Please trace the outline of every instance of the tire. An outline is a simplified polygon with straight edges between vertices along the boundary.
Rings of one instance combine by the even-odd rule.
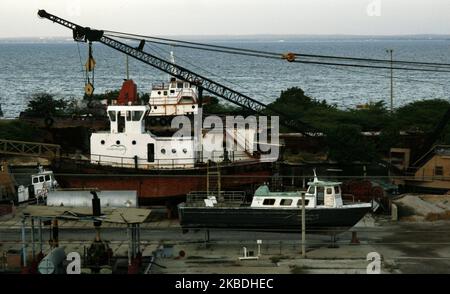
[[[151,126],[156,126],[157,124],[157,119],[153,117],[151,118],[150,118],[149,122]]]
[[[161,118],[160,117],[159,122],[161,126],[166,126],[168,122],[166,118]]]

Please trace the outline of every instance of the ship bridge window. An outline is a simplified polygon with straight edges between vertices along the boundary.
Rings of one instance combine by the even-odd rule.
[[[50,181],[50,175],[45,175],[45,181]]]
[[[132,111],[132,121],[140,121],[142,117],[143,113],[143,111]]]
[[[40,176],[39,178],[39,182],[44,182],[44,176]]]
[[[185,82],[187,83],[184,83],[184,88],[189,88],[190,84],[189,86],[189,83]]]
[[[166,91],[164,91],[163,94],[165,96],[167,96],[168,92]]]
[[[280,205],[283,206],[291,206],[292,204],[292,199],[283,199],[280,201]]]
[[[310,186],[307,191],[308,194],[315,194],[315,188],[317,187],[313,186]]]
[[[33,180],[33,184],[34,184],[38,183],[38,179],[39,181],[38,177],[34,177]]]
[[[338,186],[334,186],[334,190],[336,194],[339,194],[340,192],[340,187]]]
[[[115,122],[116,120],[116,111],[108,111],[108,114],[110,121]]]
[[[327,187],[326,192],[327,195],[329,195],[333,194],[333,189],[331,187]]]
[[[263,204],[264,205],[274,205],[275,203],[275,199],[264,199]]]
[[[170,92],[172,94],[176,93],[175,92],[175,90],[171,89]]]

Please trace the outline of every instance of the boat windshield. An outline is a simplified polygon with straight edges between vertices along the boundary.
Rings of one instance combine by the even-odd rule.
[[[308,190],[307,191],[308,194],[312,194],[315,195],[315,189],[316,191],[315,187],[316,188],[315,186],[309,186]]]
[[[114,122],[116,121],[116,111],[108,111],[108,114],[111,121]]]
[[[140,121],[142,117],[143,113],[143,111],[133,111],[132,114],[132,120],[135,121]]]

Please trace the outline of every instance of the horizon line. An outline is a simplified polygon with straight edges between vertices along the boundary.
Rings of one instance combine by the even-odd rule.
[[[265,34],[261,33],[262,34],[204,34],[199,35],[193,34],[176,34],[154,35],[152,36],[159,37],[190,37],[201,38],[224,37],[229,37],[233,38],[242,37],[287,37],[291,38],[296,37],[345,37],[362,38],[366,37],[379,38],[406,37],[450,37],[450,34],[431,33],[405,34]],[[24,39],[73,39],[70,35],[57,35],[53,36],[28,36],[6,37],[0,37],[1,40],[9,39],[13,40]]]

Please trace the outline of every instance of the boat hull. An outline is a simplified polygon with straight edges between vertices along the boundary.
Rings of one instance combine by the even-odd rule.
[[[185,230],[192,229],[230,229],[250,231],[293,232],[301,232],[302,222],[301,209],[277,209],[242,207],[232,208],[210,207],[187,207],[183,204],[178,205],[178,213],[181,227]],[[324,234],[344,231],[354,226],[370,209],[370,205],[364,206],[356,206],[345,208],[322,208],[306,209],[306,231],[310,233]]]
[[[201,167],[189,169],[161,169],[143,170],[128,168],[119,168],[89,164],[66,163],[53,167],[57,181],[64,188],[90,189],[94,188],[102,190],[136,190],[140,203],[164,203],[164,201],[174,201],[178,202],[185,201],[186,194],[195,191],[206,191],[207,171],[206,167]],[[248,163],[250,164],[227,165],[220,168],[221,176],[220,178],[221,190],[248,190],[249,193],[253,188],[265,182],[269,181],[272,174],[271,164],[267,163]]]

